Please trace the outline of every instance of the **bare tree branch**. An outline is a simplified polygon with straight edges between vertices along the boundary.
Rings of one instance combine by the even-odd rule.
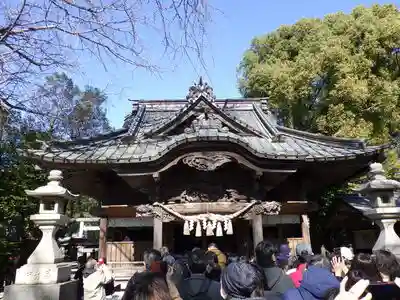
[[[210,20],[205,0],[55,0],[7,0],[0,2],[0,95],[10,107],[32,113],[35,109],[29,101],[26,91],[33,79],[43,77],[47,73],[79,66],[79,53],[85,53],[96,58],[107,68],[106,57],[118,63],[127,64],[136,68],[144,68],[152,72],[157,72],[158,68],[149,54],[149,49],[154,48],[154,44],[161,44],[164,48],[164,55],[171,55],[171,60],[181,56],[187,56],[191,62],[195,57],[204,67],[203,52],[206,34],[206,25]],[[153,38],[158,35],[158,40]]]

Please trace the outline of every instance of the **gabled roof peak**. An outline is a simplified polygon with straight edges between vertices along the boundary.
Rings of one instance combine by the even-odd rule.
[[[209,86],[207,82],[204,82],[202,77],[200,75],[199,81],[198,83],[194,83],[189,89],[188,96],[187,94],[186,98],[189,103],[193,103],[194,102],[201,96],[205,97],[208,101],[212,103],[217,98],[214,94],[213,89],[211,86]]]

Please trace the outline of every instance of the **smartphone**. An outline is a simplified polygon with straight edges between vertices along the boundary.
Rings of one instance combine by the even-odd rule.
[[[396,300],[400,299],[400,289],[396,284],[392,283],[372,283],[368,286],[368,290],[372,295],[372,299],[377,300]]]
[[[333,249],[333,252],[334,256],[339,257],[341,257],[341,251],[340,247],[337,247]]]

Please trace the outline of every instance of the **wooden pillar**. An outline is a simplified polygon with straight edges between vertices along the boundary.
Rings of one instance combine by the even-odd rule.
[[[263,241],[263,229],[262,214],[254,214],[252,219],[252,223],[253,241],[253,247],[255,250],[255,248],[259,242]]]
[[[99,250],[98,254],[99,258],[106,258],[107,256],[107,233],[108,223],[108,219],[103,217],[103,218],[100,219],[100,223],[99,228],[100,226],[99,239]]]
[[[311,244],[310,229],[309,219],[307,215],[302,215],[302,225],[301,223],[302,234],[303,242],[309,244]]]
[[[163,223],[161,218],[155,217],[153,219],[153,248],[159,250],[163,245],[162,246],[163,240]]]

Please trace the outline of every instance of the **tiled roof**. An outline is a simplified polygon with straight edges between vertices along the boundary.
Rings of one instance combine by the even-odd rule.
[[[279,126],[276,119],[268,109],[266,99],[216,99],[209,87],[205,88],[195,85],[188,97],[182,100],[146,101],[138,101],[134,102],[132,113],[125,119],[124,128],[109,134],[89,139],[66,142],[55,142],[50,145],[46,145],[40,150],[29,150],[28,154],[38,159],[63,163],[133,163],[154,161],[159,159],[175,148],[192,143],[206,142],[211,148],[214,143],[220,143],[234,144],[243,148],[256,157],[262,158],[286,160],[319,161],[352,159],[358,156],[372,155],[383,150],[386,146],[376,146],[368,147],[360,140],[333,138],[299,131]]]
[[[352,207],[362,212],[366,212],[372,209],[371,203],[370,200],[363,196],[361,196],[357,194],[348,194],[343,197],[344,202],[351,206]],[[396,206],[400,208],[400,193],[395,193],[396,202]]]

